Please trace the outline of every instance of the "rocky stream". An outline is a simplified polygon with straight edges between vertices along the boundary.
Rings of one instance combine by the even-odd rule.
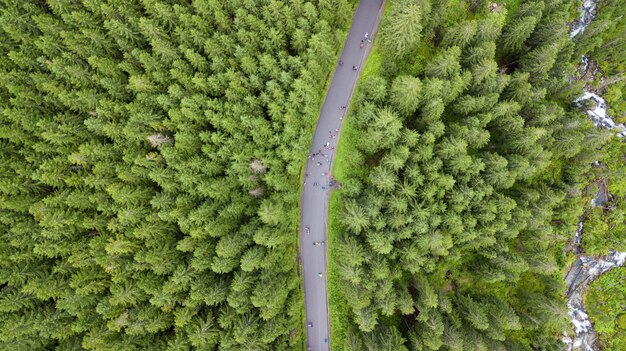
[[[569,315],[573,326],[574,336],[566,332],[563,338],[567,351],[574,351],[578,350],[591,351],[599,350],[598,336],[590,320],[583,303],[583,297],[590,283],[604,273],[616,267],[624,266],[626,259],[626,252],[618,252],[612,251],[600,257],[585,256],[581,246],[584,229],[584,214],[580,219],[572,244],[572,251],[577,255],[577,259],[564,277],[567,288],[566,296],[568,300]],[[584,93],[576,102],[592,100],[594,107],[586,112],[598,128],[616,129],[620,138],[626,136],[626,125],[616,123],[607,112],[608,107],[604,98],[586,87]],[[570,34],[572,38],[583,32],[595,17],[599,0],[584,0],[580,10],[582,15],[571,24]],[[591,59],[583,55],[581,64],[579,80],[589,76],[594,77],[600,73]],[[591,206],[602,205],[606,200],[602,186],[596,197],[592,202]]]

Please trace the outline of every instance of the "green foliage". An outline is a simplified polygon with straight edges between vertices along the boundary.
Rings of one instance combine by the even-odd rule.
[[[401,58],[411,51],[415,49],[419,43],[421,38],[423,10],[418,1],[412,0],[407,0],[396,3],[384,20],[385,24],[381,30],[381,40],[384,42],[383,47],[385,54],[395,59]]]
[[[615,268],[601,276],[592,283],[588,292],[585,297],[585,305],[587,309],[595,330],[599,334],[601,347],[606,350],[621,350],[626,348],[626,286],[623,281],[626,281],[626,268]]]
[[[309,144],[308,134],[317,117],[324,83],[334,60],[342,28],[350,18],[350,5],[345,0],[293,1],[178,1],[144,0],[20,1],[0,0],[0,155],[4,165],[0,180],[0,350],[291,350],[303,347],[303,303],[295,251],[297,246],[299,170]]]
[[[421,91],[422,85],[419,78],[408,76],[400,76],[393,81],[390,94],[391,94],[390,99],[393,103],[396,109],[405,116],[409,116],[413,114],[421,104]]]
[[[624,156],[626,152],[626,145],[619,138],[613,138],[602,148],[602,165],[594,170],[600,186],[590,186],[590,195],[595,196],[599,191],[604,193],[605,202],[596,206],[588,208],[585,214],[582,247],[587,254],[594,255],[606,254],[609,250],[626,251],[626,239],[623,234],[626,229],[626,204],[624,200],[626,193],[626,187],[624,173],[626,162]]]
[[[503,33],[500,39],[500,43],[502,46],[502,50],[508,53],[518,51],[522,48],[525,41],[529,38],[533,31],[537,22],[537,18],[533,16],[525,16],[517,19],[508,24]]]

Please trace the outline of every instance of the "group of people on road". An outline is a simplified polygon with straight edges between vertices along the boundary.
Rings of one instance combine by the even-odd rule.
[[[319,158],[322,157],[328,165],[328,171],[322,171],[321,174],[324,178],[329,175],[332,152],[335,148],[335,146],[330,144],[333,139],[338,139],[340,128],[328,131],[330,140],[325,143],[324,146],[308,156],[309,161],[317,167],[320,167],[325,163]],[[371,40],[369,37],[369,33],[366,32],[360,43],[360,48],[363,48],[366,42],[371,44]],[[346,113],[347,109],[346,105],[339,106],[340,113],[339,120],[342,121]],[[313,246],[321,246],[327,243],[323,240],[319,241],[313,241]],[[304,232],[309,235],[311,234],[311,230],[309,226],[304,227]],[[306,186],[310,173],[306,171],[304,184]],[[327,180],[325,180],[324,185],[320,187],[325,191],[326,189]],[[317,188],[320,184],[315,180],[312,185]],[[313,323],[309,321],[306,325],[310,328],[313,328]],[[356,65],[352,65],[352,70],[357,71],[359,67]],[[324,275],[323,272],[317,272],[318,276],[322,279]],[[339,59],[339,65],[343,66],[343,60]],[[334,181],[332,176],[330,176],[331,186]],[[323,342],[328,343],[328,338],[325,338]],[[324,150],[329,150],[329,152],[325,154]],[[307,346],[307,351],[311,348]]]
[[[330,165],[332,161],[332,157],[331,153],[335,148],[334,144],[331,147],[331,142],[327,141],[323,146],[315,152],[308,155],[308,158],[315,166],[320,167],[327,163],[328,167],[328,171],[322,171],[321,174],[323,176],[327,176],[330,172]],[[336,129],[329,131],[329,137],[331,140],[337,138],[339,134],[340,129],[336,127]],[[309,172],[306,172],[305,175],[304,185],[306,185],[310,174]],[[320,184],[316,181],[312,183],[315,188]],[[325,191],[326,189],[326,185],[324,185],[320,188]],[[328,153],[324,152],[328,149]]]
[[[320,241],[313,241],[313,245],[316,246],[321,246],[327,242],[324,240]],[[304,227],[304,231],[306,234],[310,234],[310,227],[306,226],[308,227]],[[323,277],[323,273],[322,272],[318,272],[318,276],[321,277]],[[309,321],[309,327],[312,327],[312,325]]]

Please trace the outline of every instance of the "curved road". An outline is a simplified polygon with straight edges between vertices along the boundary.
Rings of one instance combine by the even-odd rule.
[[[307,164],[301,200],[301,259],[307,323],[307,344],[311,351],[330,350],[330,330],[327,285],[327,228],[330,174],[335,152],[347,106],[348,106],[360,73],[360,68],[368,52],[382,13],[384,0],[361,0],[354,14],[351,27],[340,57],[340,61],[334,72],[320,115],[313,138],[311,150]],[[360,48],[361,40],[365,39],[366,33],[369,40],[363,40],[365,47]]]

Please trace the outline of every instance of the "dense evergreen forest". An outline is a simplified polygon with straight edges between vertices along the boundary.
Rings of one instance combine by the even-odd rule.
[[[567,23],[577,16],[578,0],[534,0],[493,3],[485,1],[393,0],[386,10],[375,50],[358,89],[339,152],[337,177],[344,186],[332,201],[337,209],[333,220],[339,224],[332,240],[331,270],[339,279],[332,293],[345,321],[333,336],[339,350],[561,350],[563,332],[569,330],[562,269],[573,259],[565,253],[565,243],[573,237],[585,200],[583,190],[598,174],[590,165],[612,153],[611,171],[623,171],[623,145],[609,130],[595,128],[574,98],[582,94],[582,82],[571,83],[581,56],[606,45],[623,45],[622,25],[615,25],[619,10],[605,16],[606,39],[594,40],[595,25],[574,41],[570,38]],[[615,232],[623,237],[623,217],[617,217]],[[623,64],[618,47],[612,53],[602,52]],[[623,198],[623,174],[617,184]]]
[[[304,309],[298,258],[300,179],[329,74],[334,66],[355,0],[0,0],[0,287],[0,350],[169,350],[304,350]],[[563,331],[569,331],[562,270],[573,259],[564,252],[588,200],[589,181],[608,178],[611,208],[592,208],[587,213],[585,251],[591,255],[626,247],[623,235],[626,224],[626,146],[609,131],[595,128],[575,100],[585,82],[571,80],[582,55],[592,55],[605,77],[590,83],[604,93],[617,120],[626,120],[625,37],[626,0],[602,2],[598,18],[576,39],[569,38],[567,23],[577,16],[578,0],[389,0],[373,53],[350,109],[337,163],[342,188],[333,198],[331,273],[338,278],[331,294],[342,323],[332,325],[332,349],[381,351],[474,350],[560,350]],[[624,314],[607,316],[623,299],[623,289],[614,288],[625,273],[621,269],[597,282],[587,300],[607,344],[623,345]]]
[[[626,283],[626,268],[621,268],[617,268],[605,274],[592,283],[588,294],[585,300],[585,304],[589,310],[589,314],[593,321],[594,328],[600,336],[601,349],[615,351],[626,350]]]
[[[323,95],[323,89],[351,15],[351,5],[344,0],[40,0],[0,0],[0,179],[0,350],[55,350],[302,350],[304,331],[303,301],[297,258],[299,179]]]

